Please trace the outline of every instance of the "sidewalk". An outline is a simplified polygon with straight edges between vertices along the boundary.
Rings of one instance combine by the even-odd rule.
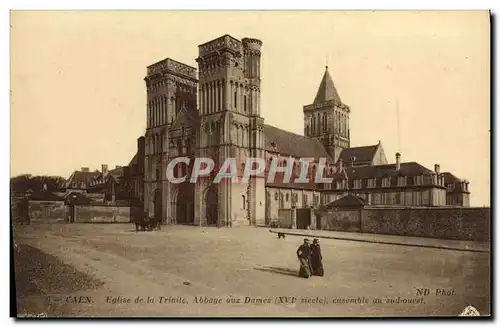
[[[296,236],[312,238],[320,238],[360,242],[384,244],[402,246],[406,246],[432,248],[448,250],[486,253],[490,253],[490,244],[471,241],[450,240],[430,238],[403,236],[389,235],[346,232],[336,231],[314,230],[307,230],[289,229],[275,228],[268,230],[272,233],[283,233],[290,236]]]

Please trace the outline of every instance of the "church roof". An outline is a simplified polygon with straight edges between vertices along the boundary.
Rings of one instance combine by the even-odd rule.
[[[364,146],[347,148],[343,149],[339,156],[338,160],[342,159],[343,162],[347,164],[351,163],[354,164],[364,162],[372,162],[376,153],[379,144],[376,145]]]
[[[328,70],[328,66],[327,65],[325,72],[321,81],[315,98],[313,104],[317,104],[328,101],[333,100],[335,104],[341,104],[342,102],[331,77]]]
[[[136,153],[131,160],[129,164],[129,166],[131,166],[135,164],[137,164],[137,153]]]
[[[325,148],[321,142],[315,139],[283,130],[270,125],[264,124],[265,142],[265,150],[271,152],[277,152],[284,155],[287,155],[301,158],[310,157],[318,158],[323,157],[327,158],[327,161],[331,160]]]

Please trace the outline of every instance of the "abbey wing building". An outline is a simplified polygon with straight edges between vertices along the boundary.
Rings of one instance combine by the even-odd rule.
[[[468,206],[468,182],[448,173],[441,173],[437,164],[432,171],[415,162],[402,162],[400,154],[395,154],[389,164],[381,142],[367,146],[351,147],[349,121],[350,107],[342,101],[326,67],[313,102],[303,107],[304,119],[304,135],[295,134],[267,124],[261,114],[261,71],[262,41],[252,38],[238,39],[225,35],[199,46],[198,69],[168,58],[148,67],[145,79],[147,90],[147,127],[145,136],[138,139],[138,151],[133,160],[144,172],[140,179],[144,208],[152,216],[161,217],[164,223],[227,226],[251,225],[258,226],[270,225],[280,214],[280,210],[295,208],[317,208],[352,193],[370,205],[433,206],[455,205]],[[332,183],[314,184],[283,183],[279,178],[272,183],[259,176],[251,177],[247,183],[211,183],[214,175],[201,178],[195,183],[185,182],[176,185],[167,181],[166,168],[169,162],[176,157],[192,157],[190,164],[178,164],[173,175],[188,176],[195,157],[213,157],[217,167],[228,158],[235,158],[242,164],[247,157],[261,158],[268,162],[276,159],[279,163],[288,158],[315,158],[310,166],[310,175],[314,176],[319,158],[327,158],[326,175],[334,179]],[[243,174],[244,164],[238,166],[239,177]]]

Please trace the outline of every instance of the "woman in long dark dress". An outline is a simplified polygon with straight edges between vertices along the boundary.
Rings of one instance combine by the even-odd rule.
[[[324,271],[322,261],[322,257],[320,245],[318,239],[314,239],[313,242],[310,247],[311,251],[311,257],[312,275],[317,276],[322,276],[324,275]]]

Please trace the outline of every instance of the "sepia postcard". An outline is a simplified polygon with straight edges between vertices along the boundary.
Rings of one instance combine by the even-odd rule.
[[[10,178],[12,278],[14,318],[76,317],[309,317],[350,318],[491,316],[490,101],[490,11],[10,11],[11,100],[11,157]]]

